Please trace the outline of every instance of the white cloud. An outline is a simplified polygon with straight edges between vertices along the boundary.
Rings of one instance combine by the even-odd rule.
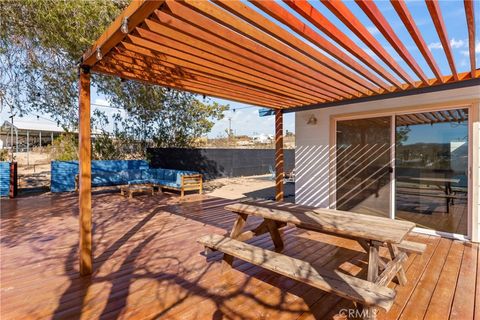
[[[456,40],[457,39],[453,38],[450,40],[450,44],[452,48],[461,48],[465,46],[466,46],[466,41],[460,39]]]
[[[475,52],[476,54],[480,54],[480,42],[477,42],[475,48]],[[462,49],[461,54],[465,56],[469,56],[469,50],[463,50]]]
[[[372,35],[375,35],[379,34],[379,30],[374,26],[368,26],[367,29]]]
[[[442,49],[443,47],[441,43],[439,42],[432,42],[434,43],[430,43],[428,46],[428,47],[430,50],[437,49]]]

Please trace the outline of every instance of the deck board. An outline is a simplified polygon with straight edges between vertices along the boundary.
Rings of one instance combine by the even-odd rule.
[[[355,307],[351,302],[239,260],[234,261],[234,268],[222,273],[221,254],[215,253],[207,258],[202,255],[203,248],[195,242],[196,238],[209,233],[226,234],[237,216],[223,209],[231,200],[192,195],[182,202],[172,195],[140,195],[130,200],[115,193],[95,193],[93,197],[94,247],[94,274],[90,277],[79,277],[77,256],[78,236],[77,197],[69,194],[22,197],[12,200],[2,199],[0,235],[1,247],[0,298],[2,319],[82,318],[87,319],[167,318],[172,319],[257,319],[261,318],[282,319],[336,319],[341,309]],[[427,243],[427,250],[423,256],[410,256],[405,265],[408,282],[407,286],[389,285],[397,290],[397,299],[389,313],[380,312],[379,319],[442,318],[479,318],[480,271],[478,245],[416,234],[408,239]],[[285,253],[294,257],[307,260],[316,266],[336,268],[352,275],[365,276],[367,255],[354,241],[289,227],[283,231],[285,238]],[[248,241],[264,248],[274,248],[271,239],[266,234]],[[252,226],[260,220],[254,218],[246,223]],[[381,250],[381,255],[387,257],[387,250]]]

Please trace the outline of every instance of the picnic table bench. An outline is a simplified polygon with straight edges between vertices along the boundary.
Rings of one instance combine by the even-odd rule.
[[[197,241],[209,249],[223,252],[225,265],[231,265],[235,257],[312,286],[362,304],[368,308],[366,314],[370,318],[375,318],[378,307],[388,311],[393,304],[396,292],[387,286],[396,276],[400,285],[405,285],[407,280],[403,266],[408,253],[423,253],[426,248],[424,244],[408,241],[404,238],[416,227],[414,223],[349,212],[262,200],[260,201],[247,201],[226,206],[226,209],[238,215],[229,236],[213,235],[205,235]],[[309,263],[280,253],[284,246],[280,229],[288,224],[293,225],[299,228],[339,236],[356,240],[368,254],[368,271],[366,280],[349,275],[336,270],[324,270],[316,268]],[[269,233],[275,246],[275,252],[243,242],[264,233]],[[252,230],[243,230],[249,215],[263,218],[262,222]],[[388,263],[380,258],[378,249],[382,246],[387,246],[391,259]]]

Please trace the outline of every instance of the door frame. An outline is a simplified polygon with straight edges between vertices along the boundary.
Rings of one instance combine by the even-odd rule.
[[[422,105],[413,105],[394,108],[355,112],[349,112],[330,115],[329,147],[329,204],[331,209],[335,209],[336,197],[336,187],[335,183],[336,179],[336,134],[338,121],[391,116],[392,118],[391,124],[392,128],[391,133],[392,143],[395,144],[395,116],[400,115],[414,113],[448,110],[462,108],[468,109],[468,177],[467,214],[467,234],[465,235],[416,227],[414,231],[425,234],[434,235],[461,240],[478,240],[478,215],[477,208],[473,208],[476,202],[480,203],[478,191],[474,186],[478,186],[480,181],[479,172],[478,156],[474,147],[474,141],[478,144],[480,132],[474,130],[474,123],[478,123],[480,119],[479,100],[463,100],[451,102]],[[390,187],[390,217],[393,218],[395,210],[395,146],[391,150],[391,157],[393,172]],[[477,158],[473,157],[475,152]]]

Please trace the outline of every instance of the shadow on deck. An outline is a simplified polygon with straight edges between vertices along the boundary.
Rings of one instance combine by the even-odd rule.
[[[142,195],[129,200],[115,193],[100,193],[93,196],[94,231],[94,274],[90,277],[79,277],[77,255],[78,233],[77,199],[75,194],[52,195],[48,194],[1,201],[1,317],[6,319],[33,318],[75,319],[146,318],[189,319],[306,319],[328,319],[337,317],[341,309],[355,308],[351,302],[236,259],[232,270],[221,272],[221,255],[217,253],[207,259],[201,255],[203,248],[195,242],[196,238],[209,233],[225,234],[232,226],[236,216],[222,209],[232,200],[193,195],[180,203],[177,197],[166,195]],[[441,318],[470,319],[480,312],[478,273],[478,245],[414,234],[413,239],[429,244],[424,256],[411,256],[405,265],[409,284],[398,288],[396,303],[388,314],[380,313],[379,318]],[[357,244],[350,240],[289,228],[284,231],[286,255],[307,260],[317,267],[335,268],[353,275],[363,275],[366,271],[366,254]],[[264,248],[274,248],[270,238],[265,235],[249,241]]]

